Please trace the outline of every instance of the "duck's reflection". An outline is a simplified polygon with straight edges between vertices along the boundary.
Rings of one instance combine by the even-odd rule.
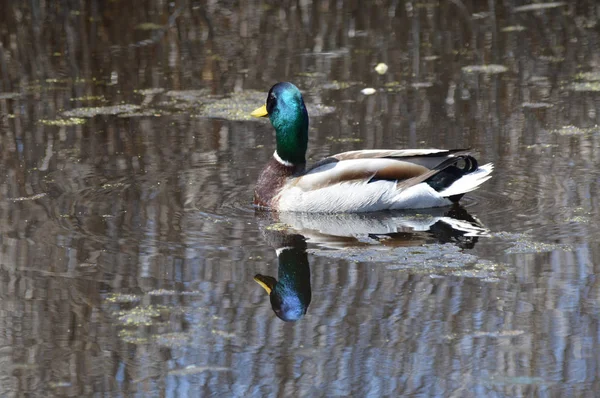
[[[311,300],[310,269],[308,261],[306,240],[302,235],[294,234],[287,235],[283,232],[278,232],[271,234],[271,243],[275,246],[279,264],[278,271],[278,280],[271,276],[257,274],[254,278],[265,290],[269,296],[273,310],[278,317],[285,321],[295,321],[303,317],[306,312]]]
[[[273,213],[260,213],[261,229],[267,241],[276,251],[278,259],[278,279],[272,276],[257,274],[253,279],[263,287],[269,296],[273,310],[278,317],[285,321],[296,321],[304,316],[311,301],[310,269],[307,252],[307,242],[323,248],[333,249],[386,247],[415,246],[434,243],[451,243],[463,249],[473,248],[479,237],[488,235],[488,231],[479,221],[459,205],[448,209],[432,209],[425,212],[412,213],[343,214]]]

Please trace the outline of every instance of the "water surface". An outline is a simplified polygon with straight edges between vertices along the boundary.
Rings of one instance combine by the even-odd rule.
[[[592,396],[599,389],[600,325],[599,245],[600,113],[599,7],[593,0],[535,5],[523,2],[385,1],[366,7],[358,2],[315,1],[289,2],[176,1],[118,2],[0,2],[0,372],[0,396],[387,396]],[[481,162],[496,164],[495,177],[462,201],[461,207],[418,212],[333,217],[257,214],[251,206],[253,183],[274,149],[272,128],[263,120],[248,120],[247,112],[262,104],[271,85],[282,80],[295,82],[302,90],[312,115],[308,158],[314,161],[330,153],[366,148],[473,148]],[[310,300],[296,322],[283,322],[274,312],[266,292],[253,280],[257,274],[285,280],[286,271],[301,269],[310,273]],[[274,249],[289,240],[306,243],[284,260]],[[382,76],[373,69],[381,61],[390,67]],[[364,88],[375,88],[373,95],[360,94]],[[297,291],[307,292],[304,278]]]

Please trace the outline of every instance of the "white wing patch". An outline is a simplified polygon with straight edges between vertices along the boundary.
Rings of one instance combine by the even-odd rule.
[[[440,192],[441,195],[446,196],[451,196],[466,193],[475,190],[483,183],[492,177],[491,174],[494,167],[491,162],[480,167],[473,172],[465,175]]]

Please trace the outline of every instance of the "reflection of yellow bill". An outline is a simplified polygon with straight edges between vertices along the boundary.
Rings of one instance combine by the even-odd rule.
[[[266,105],[264,105],[254,110],[251,114],[251,116],[256,117],[263,117],[268,116]]]
[[[275,286],[276,282],[275,278],[269,276],[265,276],[258,274],[253,279],[270,295]]]

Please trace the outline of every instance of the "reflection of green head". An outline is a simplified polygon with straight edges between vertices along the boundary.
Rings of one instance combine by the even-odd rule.
[[[294,246],[287,246],[278,250],[278,255],[279,263],[278,274],[279,280],[269,276],[256,275],[254,279],[263,287],[270,297],[271,305],[276,315],[281,319],[285,321],[296,321],[303,317],[306,312],[311,300],[310,271],[304,238],[299,235],[294,235],[293,242]]]

